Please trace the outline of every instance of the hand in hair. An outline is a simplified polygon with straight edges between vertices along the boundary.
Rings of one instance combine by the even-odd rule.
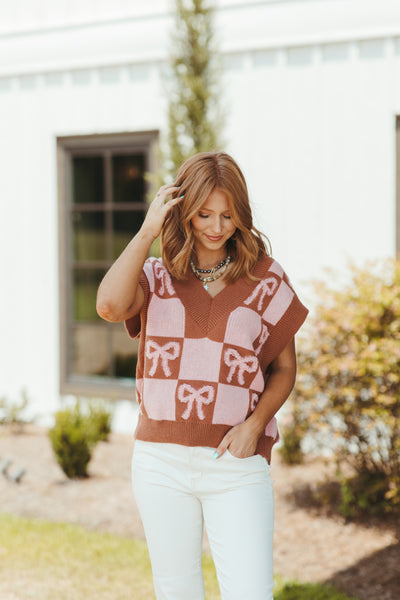
[[[171,208],[182,200],[183,196],[177,196],[167,200],[169,195],[179,192],[179,187],[171,184],[162,186],[157,193],[154,199],[151,203],[141,229],[151,234],[155,240],[159,235],[166,217]]]
[[[105,275],[98,289],[96,306],[98,314],[104,319],[111,322],[123,321],[136,315],[140,312],[144,299],[144,294],[139,282],[140,277],[144,263],[147,257],[152,243],[159,235],[166,216],[171,208],[181,200],[182,196],[166,200],[170,195],[179,193],[179,187],[172,185],[166,185],[161,187],[150,206],[143,224],[140,230],[129,243],[121,254]]]

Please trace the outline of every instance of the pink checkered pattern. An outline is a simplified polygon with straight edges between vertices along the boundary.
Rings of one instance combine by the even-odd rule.
[[[200,313],[208,302],[196,302],[196,296],[179,296],[171,276],[158,259],[148,259],[144,267],[148,290],[147,318],[145,336],[141,343],[140,368],[138,367],[137,389],[138,399],[144,416],[154,421],[168,421],[217,425],[234,426],[244,421],[254,409],[265,387],[266,357],[271,343],[277,344],[274,334],[277,327],[292,309],[294,301],[298,302],[297,309],[307,311],[299,302],[288,279],[279,263],[270,260],[264,277],[245,289],[245,293],[223,312],[223,307],[217,321],[219,334],[214,336],[212,331],[205,330],[203,336],[198,335],[203,325]],[[267,426],[265,435],[277,438],[276,422],[274,418]],[[191,334],[192,319],[196,320],[195,335]],[[207,313],[204,319],[205,327],[209,321]],[[193,294],[199,294],[199,288],[193,290]]]
[[[205,417],[203,407],[212,405],[212,423],[234,425],[244,421],[257,402],[265,384],[257,356],[260,352],[269,335],[268,327],[260,314],[265,298],[271,297],[279,285],[274,275],[262,280],[244,302],[229,314],[223,342],[216,342],[207,337],[199,338],[185,337],[186,313],[184,304],[177,296],[169,274],[159,261],[153,260],[145,265],[150,289],[153,293],[148,308],[148,321],[146,334],[144,379],[143,392],[144,406],[149,417],[156,420],[197,418],[203,421]],[[266,315],[275,320],[278,315],[276,308]],[[182,413],[182,404],[185,409]]]

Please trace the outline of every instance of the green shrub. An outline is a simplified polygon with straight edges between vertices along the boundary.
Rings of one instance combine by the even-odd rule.
[[[111,424],[113,413],[105,404],[97,401],[88,402],[84,410],[82,401],[77,401],[73,407],[69,407],[57,412],[55,416],[55,426],[48,432],[56,458],[68,478],[87,477],[87,468],[91,458],[94,446],[100,441],[106,441],[111,431]]]
[[[384,473],[364,471],[353,477],[342,478],[341,493],[340,511],[343,516],[351,518],[359,516],[366,512],[371,515],[377,515],[390,513],[399,508],[400,475],[395,475],[389,479]]]
[[[362,513],[388,513],[400,508],[400,264],[392,259],[369,264],[363,269],[352,267],[352,281],[339,289],[330,289],[325,283],[316,283],[315,288],[318,301],[313,315],[298,345],[298,377],[292,399],[302,419],[308,423],[308,435],[312,437],[317,449],[328,448],[332,451],[340,471],[347,473],[339,479],[342,485],[342,511],[347,516]]]
[[[21,397],[20,401],[9,401],[4,397],[0,398],[0,424],[10,425],[17,431],[21,429],[23,425],[34,420],[33,418],[27,419],[24,413],[29,403],[29,399],[26,390],[21,390]]]
[[[289,411],[279,422],[279,426],[281,442],[279,446],[279,451],[284,463],[291,465],[299,464],[303,463],[304,457],[304,453],[302,447],[302,440],[305,434],[307,427],[302,414],[298,409],[298,405],[289,401]]]
[[[87,467],[92,455],[92,449],[95,443],[93,431],[89,426],[88,416],[81,412],[79,402],[72,408],[66,408],[56,413],[54,427],[48,432],[57,461],[68,478],[87,477]]]
[[[285,431],[282,436],[282,444],[279,449],[283,462],[290,465],[301,464],[304,459],[304,455],[301,446],[301,438],[294,428]]]
[[[111,428],[113,413],[112,409],[108,409],[106,405],[97,401],[94,401],[89,404],[88,423],[94,444],[98,441],[107,441],[111,432]]]

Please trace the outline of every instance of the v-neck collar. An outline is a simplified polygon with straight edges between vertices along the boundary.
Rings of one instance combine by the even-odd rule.
[[[221,321],[225,321],[231,312],[251,294],[252,285],[243,278],[240,279],[233,283],[229,283],[219,292],[213,297],[205,290],[201,282],[193,276],[190,276],[188,280],[181,281],[173,278],[173,285],[188,314],[197,324],[205,335],[211,332]]]
[[[202,284],[200,280],[193,275],[194,276],[191,276],[195,281],[193,285],[195,285],[195,282],[199,282],[197,283],[201,285],[196,285],[196,290],[198,286],[200,288],[207,294],[208,298],[209,296],[212,300],[214,299],[226,289],[229,285],[230,284],[225,285],[221,290],[214,295],[214,296],[209,293],[205,287],[204,284]]]

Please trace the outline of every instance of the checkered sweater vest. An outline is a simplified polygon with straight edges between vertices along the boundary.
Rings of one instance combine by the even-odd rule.
[[[266,385],[269,366],[289,342],[305,320],[308,311],[299,300],[281,266],[273,258],[267,257],[258,262],[253,273],[262,279],[254,283],[243,279],[228,285],[212,299],[198,279],[191,275],[187,281],[179,281],[172,277],[159,259],[151,258],[145,262],[140,282],[146,296],[141,314],[126,321],[125,325],[130,337],[140,337],[136,378],[136,390],[140,411],[135,438],[146,441],[175,443],[184,445],[217,447],[226,433],[231,427],[243,422],[252,413]],[[272,446],[279,439],[275,416],[268,424],[258,443],[256,452],[270,460]]]

